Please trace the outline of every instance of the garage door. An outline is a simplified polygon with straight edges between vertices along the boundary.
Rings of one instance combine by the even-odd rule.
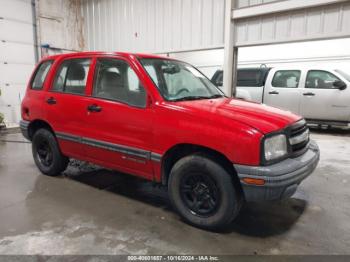
[[[34,40],[33,33],[32,5],[30,0],[0,0],[0,87],[1,91],[0,102],[0,110],[5,116],[5,123],[9,126],[18,124],[20,117],[20,104],[25,92],[26,84],[35,64]]]

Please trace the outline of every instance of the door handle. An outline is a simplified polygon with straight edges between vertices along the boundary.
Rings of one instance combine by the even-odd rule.
[[[274,95],[278,95],[280,93],[276,91],[272,91],[270,92],[269,93],[269,94]]]
[[[315,96],[315,94],[311,92],[307,92],[309,93],[305,93],[302,95],[307,96]]]
[[[46,100],[47,104],[52,105],[56,104],[57,102],[54,97],[51,97]]]
[[[103,109],[99,106],[95,104],[91,105],[90,104],[87,108],[88,111],[93,112],[101,112],[102,110]]]

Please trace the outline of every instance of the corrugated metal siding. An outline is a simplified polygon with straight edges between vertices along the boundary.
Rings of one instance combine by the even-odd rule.
[[[244,46],[265,44],[289,42],[337,38],[350,36],[350,1],[347,2],[324,6],[286,12],[282,13],[272,14],[237,20],[235,23],[236,28],[235,35],[235,41],[237,46]]]
[[[83,2],[82,10],[85,21],[85,34],[88,50],[153,52],[170,52],[175,51],[223,46],[224,40],[224,12],[225,0],[87,0]]]
[[[235,8],[241,8],[246,7],[268,3],[273,2],[280,1],[282,0],[236,0],[235,3]]]
[[[47,0],[43,1],[39,1],[37,10],[38,30],[40,37],[41,44],[48,44],[54,49],[48,50],[42,49],[42,55],[61,53],[67,51],[79,51],[85,49],[85,41],[83,33],[84,27],[84,22],[81,12],[81,4],[84,0]]]

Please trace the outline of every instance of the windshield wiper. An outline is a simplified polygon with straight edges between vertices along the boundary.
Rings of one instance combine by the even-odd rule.
[[[209,96],[189,96],[176,99],[170,100],[171,102],[184,101],[196,100],[211,99],[220,98],[225,96],[218,94],[215,95]]]
[[[188,97],[184,97],[176,99],[170,100],[171,102],[184,101],[195,100],[206,99],[210,99],[210,97],[204,96],[186,96]]]
[[[220,94],[217,94],[213,95],[207,98],[211,99],[220,98],[221,98],[225,96]]]

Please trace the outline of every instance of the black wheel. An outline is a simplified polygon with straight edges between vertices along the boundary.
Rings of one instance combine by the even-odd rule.
[[[238,214],[242,203],[242,199],[238,192],[229,173],[221,166],[217,163],[209,158],[199,155],[192,155],[181,159],[175,164],[171,171],[168,185],[170,198],[172,203],[175,208],[184,219],[191,224],[202,228],[211,229],[217,229],[229,224]]]
[[[42,173],[46,175],[53,176],[57,176],[61,174],[67,167],[69,159],[63,155],[60,150],[57,142],[53,134],[49,130],[45,129],[39,129],[34,135],[32,141],[32,151],[34,160],[37,166]]]

